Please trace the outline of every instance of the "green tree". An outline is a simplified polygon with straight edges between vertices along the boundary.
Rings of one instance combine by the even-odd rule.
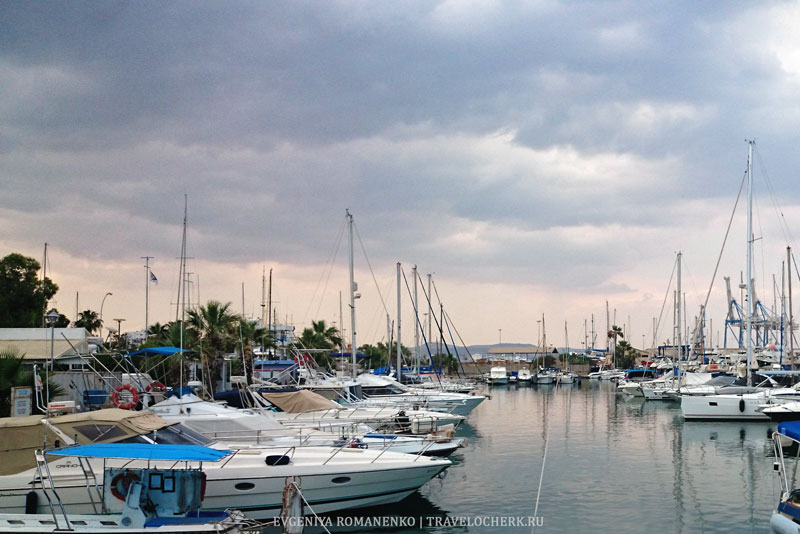
[[[312,320],[312,328],[305,327],[297,340],[296,344],[301,351],[304,349],[322,349],[327,351],[331,351],[340,346],[342,341],[338,331],[335,327],[328,327],[324,320],[316,321]],[[318,365],[323,367],[327,367],[329,363],[329,359],[327,355],[323,353],[315,353],[314,357]]]
[[[612,347],[617,347],[617,339],[624,336],[622,329],[617,325],[612,325],[611,329],[607,333],[607,338],[612,341]],[[619,362],[614,360],[613,365],[619,367]]]
[[[0,260],[0,327],[17,328],[29,328],[38,327],[43,324],[43,317],[47,301],[53,297],[58,290],[58,286],[49,279],[39,280],[37,275],[41,265],[35,260],[17,253],[11,253]]]
[[[380,342],[376,345],[366,344],[359,347],[358,352],[365,354],[367,356],[366,365],[370,368],[375,369],[386,365],[388,359],[386,345]]]
[[[103,320],[99,318],[98,313],[89,309],[79,312],[79,316],[74,325],[79,328],[83,328],[91,334],[100,333],[103,325]]]
[[[214,381],[218,378],[222,363],[222,354],[233,352],[239,340],[238,328],[240,317],[236,314],[231,312],[231,302],[224,303],[214,300],[209,300],[205,305],[188,311],[188,319],[187,324],[196,336],[197,344],[195,349],[200,353],[201,361],[205,359],[204,367],[208,369],[210,375],[209,379]]]
[[[628,342],[622,339],[616,346],[616,359],[618,368],[630,368],[635,367],[638,353],[634,347]]]
[[[4,348],[0,350],[0,417],[9,417],[11,408],[10,399],[12,387],[29,386],[34,387],[34,376],[32,370],[23,365],[24,361],[24,355],[12,348]],[[49,391],[50,399],[63,394],[63,390],[52,382],[48,382],[47,386]],[[34,405],[33,410],[37,411]]]

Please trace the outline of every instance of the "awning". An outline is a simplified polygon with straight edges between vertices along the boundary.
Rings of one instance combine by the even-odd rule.
[[[279,393],[268,390],[261,390],[260,393],[264,398],[285,412],[292,413],[301,413],[313,411],[336,409],[341,409],[342,406],[316,393],[306,390]]]
[[[232,450],[218,450],[196,445],[182,445],[135,443],[97,443],[95,444],[79,445],[46,451],[47,455],[93,458],[138,459],[150,460],[193,461],[218,461],[232,453]]]

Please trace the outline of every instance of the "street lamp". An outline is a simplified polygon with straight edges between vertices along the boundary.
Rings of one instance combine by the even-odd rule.
[[[49,367],[54,365],[54,327],[60,316],[54,309],[45,315],[46,323],[50,326],[51,330],[50,364],[51,366],[45,365],[46,376],[44,386],[46,390],[46,398],[45,409],[49,412]]]
[[[111,292],[107,292],[104,296],[101,302],[100,313],[100,319],[102,322],[103,312],[103,308],[105,300],[108,296],[112,296],[112,294]]]

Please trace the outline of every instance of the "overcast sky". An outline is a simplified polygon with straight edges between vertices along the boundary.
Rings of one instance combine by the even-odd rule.
[[[72,318],[77,306],[99,311],[105,292],[104,319],[125,318],[125,331],[144,326],[145,255],[160,283],[151,287],[150,322],[174,319],[184,200],[188,194],[188,247],[195,299],[230,301],[246,314],[260,316],[262,271],[272,269],[277,314],[301,328],[316,318],[339,324],[339,291],[343,292],[348,337],[346,208],[351,210],[375,280],[357,240],[355,263],[361,298],[357,303],[359,344],[386,339],[386,316],[375,281],[393,318],[396,312],[395,262],[432,274],[445,308],[467,344],[536,341],[544,313],[549,340],[563,345],[565,320],[573,347],[583,342],[584,321],[594,313],[599,330],[605,330],[605,300],[636,346],[651,345],[653,318],[659,316],[678,249],[684,252],[683,287],[691,317],[705,297],[747,162],[747,139],[757,139],[754,177],[757,290],[771,306],[773,273],[780,285],[782,263],[800,213],[800,188],[796,187],[800,139],[800,10],[796,2],[608,2],[372,1],[291,2],[4,2],[0,17],[0,253],[20,252],[41,259],[45,241],[49,244],[50,275],[60,287],[55,305]],[[723,275],[738,279],[745,266],[745,213],[740,202],[709,305],[714,332],[721,330],[726,307]],[[403,342],[414,343],[410,299],[403,288]],[[672,316],[670,294],[658,336],[659,343],[669,338]]]

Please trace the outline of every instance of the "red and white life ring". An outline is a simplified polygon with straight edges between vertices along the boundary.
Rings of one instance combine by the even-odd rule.
[[[126,500],[130,486],[132,483],[140,481],[139,476],[135,473],[127,471],[119,473],[111,480],[111,494],[119,500],[124,501]]]
[[[112,394],[112,402],[119,408],[125,410],[130,410],[138,403],[139,397],[138,391],[130,384],[124,384],[117,387]],[[129,393],[124,395],[131,398],[126,403],[123,397],[122,400],[120,393],[123,391],[128,391]]]
[[[145,391],[149,393],[149,392],[153,391],[154,392],[162,392],[166,391],[166,386],[162,383],[158,381],[154,381],[152,382],[146,386]]]

